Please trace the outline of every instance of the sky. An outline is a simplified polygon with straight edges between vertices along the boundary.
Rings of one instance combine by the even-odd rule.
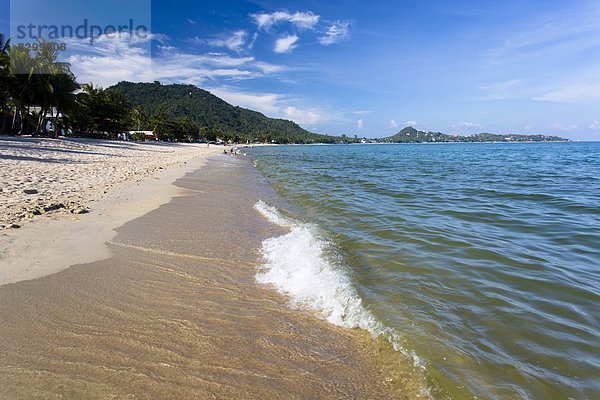
[[[452,134],[470,134],[483,132],[557,135],[578,140],[600,140],[600,2],[596,0],[445,1],[441,0],[255,1],[218,1],[110,0],[98,1],[65,0],[48,8],[47,0],[0,0],[0,32],[9,32],[14,39],[19,25],[81,24],[84,20],[102,27],[130,22],[148,29],[148,35],[99,35],[92,41],[67,37],[68,50],[63,54],[80,82],[91,82],[107,87],[121,80],[195,84],[233,104],[259,111],[268,116],[290,119],[313,132],[371,138],[389,136],[406,126]],[[33,41],[28,35],[20,41]]]

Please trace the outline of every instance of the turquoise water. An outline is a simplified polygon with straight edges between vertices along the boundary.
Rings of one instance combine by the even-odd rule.
[[[298,146],[253,148],[249,152],[259,169],[290,206],[280,211],[300,225],[297,232],[279,243],[293,248],[293,241],[304,242],[311,232],[325,244],[298,250],[296,260],[306,255],[332,259],[289,264],[286,276],[276,274],[278,243],[268,243],[265,249],[270,257],[271,276],[265,278],[305,305],[326,309],[323,316],[335,323],[344,318],[376,318],[378,326],[372,330],[394,332],[387,336],[400,350],[412,354],[424,368],[431,383],[451,398],[554,399],[600,399],[600,143],[551,143],[489,144]],[[348,312],[348,298],[358,296],[364,314]],[[342,313],[337,313],[326,297],[336,296],[343,290]],[[293,282],[312,281],[308,286],[295,291]],[[372,328],[373,321],[348,325]],[[330,282],[338,276],[345,282],[340,287]],[[327,267],[335,273],[321,275]]]

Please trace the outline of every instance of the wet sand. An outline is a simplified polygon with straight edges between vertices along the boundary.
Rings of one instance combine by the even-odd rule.
[[[214,158],[202,169],[189,174],[176,182],[185,192],[159,208],[122,226],[108,246],[113,255],[109,259],[76,266],[44,278],[0,286],[0,399],[56,398],[205,399],[329,398],[348,399],[415,398],[412,390],[403,390],[397,379],[388,378],[377,352],[376,342],[364,331],[339,328],[317,319],[311,313],[288,309],[287,300],[269,288],[256,284],[254,276],[261,257],[258,252],[262,240],[282,232],[264,220],[251,206],[259,199],[270,194],[248,171],[248,163],[235,157],[221,155]]]

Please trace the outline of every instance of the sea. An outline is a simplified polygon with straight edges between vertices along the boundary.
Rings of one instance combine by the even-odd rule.
[[[259,201],[254,207],[273,223],[287,228],[288,233],[265,240],[261,245],[265,263],[257,271],[256,280],[286,294],[291,306],[311,310],[319,317],[342,327],[368,330],[375,337],[386,339],[397,353],[410,360],[415,371],[423,376],[423,396],[435,399],[600,399],[600,142],[567,142],[563,143],[485,143],[345,145],[301,145],[258,147],[244,150],[265,179],[274,187],[282,201]]]

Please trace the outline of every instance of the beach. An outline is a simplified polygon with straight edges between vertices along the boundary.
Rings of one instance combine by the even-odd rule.
[[[16,229],[6,229],[2,239],[2,280],[0,288],[0,398],[57,398],[417,398],[421,389],[402,377],[397,368],[387,368],[380,355],[390,347],[362,330],[340,328],[318,319],[312,311],[290,307],[289,300],[268,286],[256,283],[255,274],[263,261],[260,251],[263,239],[285,233],[285,229],[270,223],[252,207],[258,200],[276,196],[243,157],[222,154],[222,148],[206,149],[191,145],[166,147],[167,154],[141,155],[129,175],[148,177],[134,183],[118,165],[127,165],[129,153],[143,150],[134,145],[106,142],[107,152],[122,152],[121,160],[115,162],[114,174],[95,183],[89,179],[112,164],[101,161],[93,174],[85,157],[97,157],[94,151],[80,157],[70,172],[76,175],[83,163],[87,175],[76,183],[89,185],[89,191],[82,189],[77,207],[90,207],[88,214],[73,214],[69,210],[38,217]],[[32,171],[28,177],[37,189],[45,187],[35,180],[47,168],[66,168],[62,161]],[[73,192],[59,201],[76,201]],[[19,193],[17,184],[12,185],[13,193]]]
[[[200,154],[213,154],[217,148],[205,149],[206,145],[113,141],[85,139],[52,139],[25,137],[0,137],[0,166],[2,173],[0,200],[3,206],[0,212],[0,228],[8,227],[12,224],[18,225],[37,216],[60,212],[79,214],[93,207],[92,202],[98,200],[104,194],[128,183],[139,182],[163,170],[179,166],[191,161]]]
[[[139,0],[124,2],[60,1],[47,8],[32,0],[4,1],[0,15],[0,399],[354,399],[457,400],[491,399],[600,400],[600,78],[595,67],[600,61],[600,1],[558,2],[513,1],[480,3],[427,1],[296,2],[292,5],[275,1],[178,2]]]
[[[0,165],[2,173],[0,224],[3,228],[0,232],[0,285],[45,276],[73,265],[109,257],[110,253],[104,243],[114,236],[114,229],[127,222],[167,202],[182,191],[171,184],[187,172],[202,166],[208,156],[222,152],[222,148],[193,144],[141,143],[84,139],[51,139],[2,137],[0,141]]]

